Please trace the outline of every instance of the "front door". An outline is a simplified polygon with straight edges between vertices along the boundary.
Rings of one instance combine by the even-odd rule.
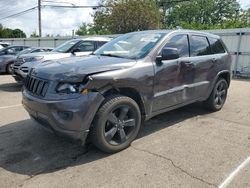
[[[190,58],[189,55],[189,48],[188,35],[184,34],[179,34],[174,36],[173,36],[168,39],[164,47],[160,50],[160,55],[163,48],[176,48],[179,52],[180,58],[171,60],[162,61],[161,64],[157,63],[154,63],[155,68],[154,99],[152,112],[156,112],[183,102],[183,80],[180,79],[180,74],[184,74],[180,68],[180,62],[188,62]],[[186,78],[181,78],[184,79]]]

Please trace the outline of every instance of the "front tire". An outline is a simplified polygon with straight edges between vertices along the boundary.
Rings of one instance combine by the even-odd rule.
[[[137,136],[140,129],[141,123],[141,114],[140,109],[137,103],[132,99],[128,97],[119,95],[114,95],[107,98],[96,114],[91,132],[92,143],[98,148],[103,151],[109,153],[113,153],[118,152],[128,147],[131,143]]]
[[[204,103],[206,107],[210,110],[214,111],[218,111],[222,109],[226,100],[228,91],[228,84],[226,80],[222,78],[219,78],[214,87],[212,92],[209,97]]]

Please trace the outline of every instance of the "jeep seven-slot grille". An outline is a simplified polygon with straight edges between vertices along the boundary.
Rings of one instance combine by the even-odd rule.
[[[47,81],[40,79],[28,76],[27,75],[25,82],[25,88],[33,94],[36,95],[44,97],[47,91],[49,85],[48,81]]]

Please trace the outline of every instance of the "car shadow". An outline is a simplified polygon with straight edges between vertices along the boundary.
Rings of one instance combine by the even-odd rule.
[[[86,147],[81,146],[64,139],[56,137],[52,134],[46,131],[35,122],[32,120],[28,119],[26,120],[16,122],[0,127],[0,167],[8,171],[20,174],[31,176],[53,172],[72,166],[82,165],[110,156],[106,154],[100,151],[90,144]],[[186,107],[162,114],[144,123],[138,137],[141,138],[171,126],[175,126],[177,123],[196,116],[209,113],[209,112],[205,110],[199,105],[191,105]]]
[[[0,91],[11,92],[17,92],[21,91],[23,84],[21,83],[8,83],[4,84],[0,84]]]

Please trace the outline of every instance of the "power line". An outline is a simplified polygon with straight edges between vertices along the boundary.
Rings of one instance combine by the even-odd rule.
[[[75,4],[68,2],[55,1],[47,0],[42,0],[42,2],[48,3],[52,3],[65,4],[69,4],[73,6],[75,6]]]
[[[25,14],[38,8],[38,6],[36,6],[25,10],[11,15],[1,18],[0,19],[1,20],[2,20],[14,17],[24,14]]]
[[[97,5],[83,6],[75,6],[77,5],[72,6],[68,6],[64,5],[66,6],[62,5],[42,5],[42,7],[46,7],[57,8],[90,8],[94,9],[97,8],[108,7],[106,6],[101,5]]]
[[[26,4],[19,4],[15,6],[13,6],[14,3],[6,5],[4,5],[0,6],[0,17],[2,17],[12,14],[20,12],[23,10],[25,10],[31,7],[33,7],[37,5],[35,4],[28,5]]]
[[[81,8],[90,8],[94,9],[97,8],[106,7],[102,5],[98,5],[82,6],[74,6],[76,5],[72,6],[56,5],[41,5],[41,7],[46,8],[46,7],[57,8],[78,8],[76,9]],[[36,6],[31,8],[30,8],[20,12],[9,15],[5,17],[0,18],[0,20],[3,20],[14,17],[27,13],[34,10],[38,8],[38,6]]]

